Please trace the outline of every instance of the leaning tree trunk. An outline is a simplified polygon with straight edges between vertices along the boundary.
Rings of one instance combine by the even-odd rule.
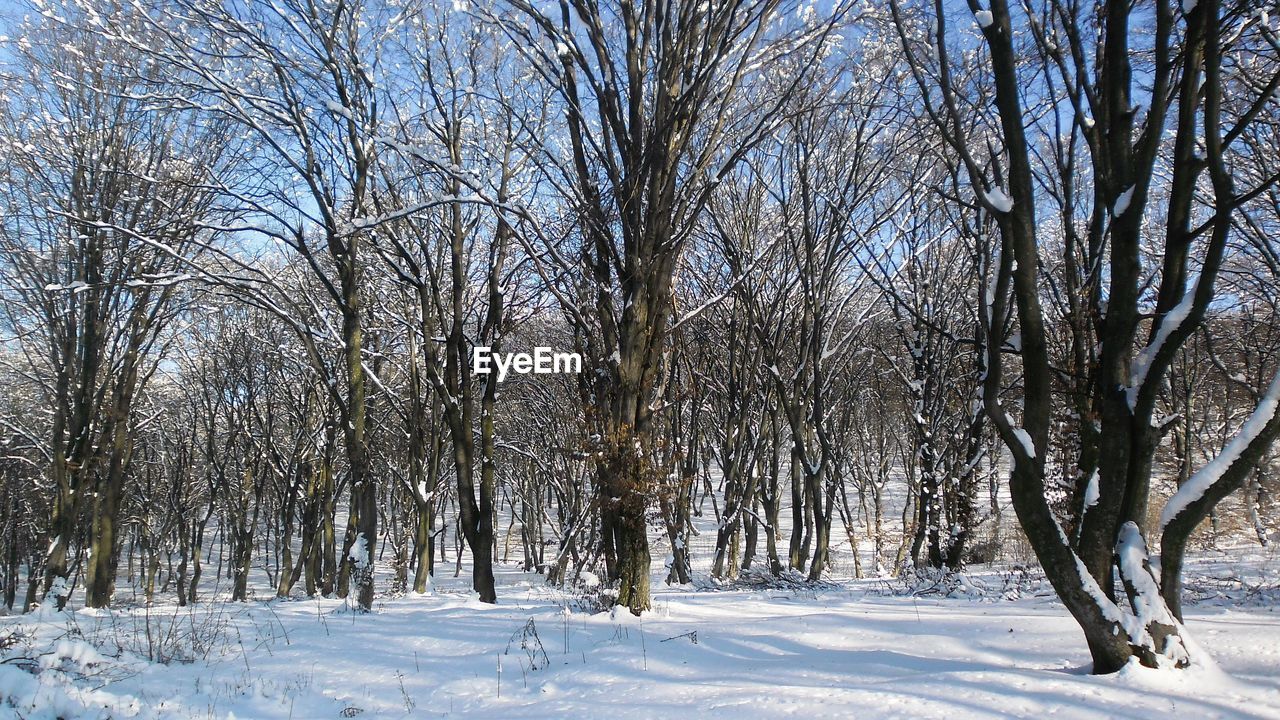
[[[1181,621],[1182,570],[1187,543],[1193,531],[1222,499],[1241,488],[1280,434],[1280,372],[1276,373],[1267,392],[1239,433],[1222,453],[1180,488],[1166,506],[1162,514],[1161,561],[1161,593],[1172,614]]]
[[[1139,525],[1145,520],[1153,457],[1162,429],[1152,425],[1157,393],[1173,355],[1201,322],[1212,300],[1232,211],[1237,203],[1223,159],[1218,2],[1206,0],[1184,7],[1181,17],[1167,1],[1154,5],[1153,59],[1144,81],[1151,89],[1142,127],[1133,97],[1132,3],[1109,3],[1099,6],[1096,28],[1100,45],[1096,62],[1054,54],[1054,38],[1080,43],[1083,33],[1069,18],[1035,30],[1052,34],[1047,42],[1037,35],[1043,68],[1064,74],[1067,84],[1091,88],[1087,100],[1072,94],[1063,99],[1075,103],[1070,138],[1081,138],[1089,152],[1094,193],[1087,249],[1092,273],[1108,282],[1107,291],[1090,294],[1089,319],[1098,323],[1099,342],[1086,344],[1098,358],[1089,392],[1089,416],[1077,416],[1076,423],[1100,422],[1098,482],[1099,499],[1083,513],[1077,552],[1046,499],[1045,469],[1054,414],[1052,382],[1055,376],[1041,304],[1043,289],[1039,273],[1047,266],[1035,216],[1045,178],[1037,178],[1022,105],[1024,54],[1014,44],[1013,15],[1006,0],[992,0],[980,29],[986,45],[1006,167],[974,156],[953,83],[941,4],[933,18],[944,119],[935,124],[965,165],[984,216],[995,221],[1000,241],[998,269],[982,304],[990,370],[983,384],[985,410],[1015,460],[1010,485],[1015,512],[1050,582],[1083,630],[1093,656],[1095,673],[1114,672],[1134,657],[1147,666],[1190,663],[1181,625],[1160,592]],[[1136,357],[1133,350],[1142,320],[1140,282],[1147,273],[1143,220],[1165,137],[1171,98],[1178,109],[1159,294],[1147,344]],[[1216,212],[1192,290],[1187,290],[1193,235],[1188,225],[1198,173],[1209,168]],[[1001,344],[1005,343],[1010,293],[1014,299],[1020,344],[1022,412],[1017,420],[1001,405]],[[905,52],[919,63],[897,3],[891,5]],[[1178,17],[1186,20],[1186,38],[1179,48],[1173,41]],[[1197,135],[1204,131],[1204,163],[1195,161]],[[917,63],[912,69],[922,86],[929,84]],[[1060,168],[1060,187],[1076,181]],[[1117,570],[1123,589],[1113,587]]]

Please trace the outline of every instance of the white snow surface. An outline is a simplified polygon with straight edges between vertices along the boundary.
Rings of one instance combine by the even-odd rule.
[[[987,10],[980,10],[975,12],[975,19],[979,26],[983,28],[988,28],[994,23],[992,11]]]
[[[358,614],[336,598],[230,603],[41,614],[0,618],[0,635],[19,639],[0,653],[0,718],[401,718],[434,717],[523,718],[610,717],[805,718],[1186,717],[1280,717],[1280,626],[1271,607],[1190,606],[1186,625],[1218,661],[1184,671],[1131,668],[1106,678],[1087,675],[1088,656],[1079,632],[1042,579],[1009,585],[1008,576],[992,570],[965,575],[952,595],[897,592],[884,580],[851,581],[823,589],[668,589],[655,574],[654,610],[640,618],[572,609],[573,595],[547,587],[539,576],[501,567],[498,606],[484,605],[465,590],[465,578],[439,577],[435,594],[379,597],[371,614]],[[148,626],[159,643],[176,628],[171,650],[197,643],[203,650],[164,665],[146,660]],[[532,621],[545,658],[521,648],[521,631]]]

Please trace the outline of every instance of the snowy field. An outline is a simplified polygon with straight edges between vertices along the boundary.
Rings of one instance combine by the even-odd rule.
[[[360,616],[339,600],[302,600],[141,608],[0,618],[2,718],[557,718],[790,717],[813,718],[1123,717],[1142,718],[1280,717],[1280,593],[1276,593],[1277,552],[1254,549],[1202,555],[1190,569],[1190,589],[1198,600],[1187,612],[1190,631],[1212,653],[1214,664],[1183,672],[1132,668],[1111,677],[1090,677],[1081,635],[1042,581],[1015,571],[981,570],[947,586],[889,580],[854,581],[818,589],[796,587],[666,588],[655,574],[655,609],[641,618],[590,612],[583,597],[547,588],[538,576],[509,571],[500,574],[500,603],[491,607],[470,599],[462,579],[444,578],[430,595],[379,598],[374,614]]]

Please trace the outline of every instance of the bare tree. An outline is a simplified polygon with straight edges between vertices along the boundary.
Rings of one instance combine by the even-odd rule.
[[[338,318],[331,323],[325,307],[306,307],[317,299],[292,297],[259,269],[227,255],[231,270],[204,279],[239,288],[249,301],[278,313],[301,337],[316,370],[328,372],[319,338],[333,338],[343,359],[340,372],[327,386],[337,408],[351,483],[351,502],[342,577],[355,576],[360,606],[367,611],[373,600],[373,567],[378,521],[377,492],[371,470],[366,428],[368,383],[363,350],[362,249],[374,228],[388,219],[375,214],[371,199],[375,184],[380,181],[381,109],[385,102],[381,51],[398,25],[396,9],[380,3],[292,1],[273,5],[229,5],[198,0],[159,5],[146,17],[147,37],[108,24],[110,39],[157,61],[179,80],[181,89],[170,98],[175,105],[214,112],[239,127],[254,144],[252,171],[239,178],[222,178],[221,191],[241,206],[250,222],[227,230],[256,233],[286,246],[308,267]]]
[[[459,525],[473,556],[473,587],[485,602],[496,601],[492,565],[496,492],[495,421],[498,381],[494,374],[475,374],[471,354],[477,346],[500,352],[517,308],[529,295],[519,274],[525,263],[515,255],[515,222],[505,208],[526,198],[529,148],[540,134],[540,89],[506,68],[505,38],[498,30],[464,13],[433,5],[425,9],[420,33],[405,51],[417,76],[397,112],[399,126],[391,143],[410,169],[411,181],[385,184],[389,209],[413,207],[416,214],[386,225],[379,235],[384,241],[378,251],[398,280],[411,288],[417,300],[417,342],[424,362],[422,370],[436,395],[451,442],[460,513]]]
[[[522,0],[511,0],[519,20],[503,21],[543,78],[559,95],[568,156],[556,144],[548,145],[549,182],[562,193],[579,230],[550,250],[549,263],[571,286],[558,294],[574,325],[585,355],[584,396],[595,431],[604,554],[611,581],[619,583],[617,602],[637,614],[649,607],[649,548],[645,510],[652,497],[655,479],[649,460],[653,446],[653,406],[670,324],[672,281],[683,248],[711,194],[746,151],[775,125],[787,98],[834,23],[845,14],[842,7],[823,20],[791,28],[791,3],[769,0],[715,4],[689,0],[637,3],[630,0],[564,0],[553,14]],[[745,81],[767,67],[795,70],[770,86],[747,89]]]
[[[130,424],[135,401],[159,361],[169,325],[185,301],[186,265],[204,253],[208,238],[203,225],[215,221],[215,195],[208,190],[211,177],[230,169],[222,157],[232,146],[224,125],[215,121],[194,125],[140,97],[143,84],[162,81],[135,56],[69,25],[86,14],[67,7],[67,17],[45,18],[28,27],[12,74],[6,75],[6,94],[26,101],[7,104],[0,122],[20,150],[9,157],[0,266],[6,288],[3,307],[11,330],[18,331],[25,358],[53,414],[42,442],[55,492],[44,569],[43,592],[61,608],[71,590],[69,568],[77,548],[90,550],[86,574],[86,601],[95,608],[109,605],[114,589],[121,493],[133,449]],[[88,537],[77,537],[83,519],[91,524]]]
[[[993,220],[998,244],[985,311],[988,359],[984,388],[985,409],[1013,457],[1011,488],[1015,512],[1052,584],[1085,633],[1098,673],[1118,670],[1131,656],[1148,665],[1189,663],[1177,600],[1181,542],[1224,494],[1239,484],[1280,429],[1272,398],[1280,392],[1279,376],[1230,446],[1178,492],[1163,511],[1162,588],[1152,573],[1142,528],[1146,524],[1154,454],[1167,427],[1156,415],[1159,390],[1175,355],[1201,323],[1213,302],[1237,209],[1275,184],[1274,166],[1241,188],[1233,183],[1233,145],[1276,101],[1275,38],[1241,5],[1101,2],[1084,6],[1053,1],[1015,7],[996,0],[987,8],[969,2],[984,50],[975,68],[954,60],[958,39],[941,2],[918,8],[892,4],[894,27],[925,95],[927,111],[962,161],[982,212]],[[1076,479],[1087,496],[1077,542],[1065,533],[1045,492],[1050,430],[1055,418],[1054,382],[1064,374],[1076,384]],[[1046,297],[1056,290],[1066,297],[1072,364],[1056,363],[1050,341],[1057,320],[1046,314]],[[1021,419],[1001,403],[1009,378],[1003,349],[1010,339],[1003,317],[1015,313]],[[1270,58],[1259,82],[1233,89],[1229,103],[1223,72],[1245,57]],[[990,107],[963,105],[958,84],[973,74],[975,86],[991,88]],[[989,113],[994,147],[982,150],[972,117]],[[1061,252],[1062,277],[1045,272],[1048,253]],[[1029,84],[1043,91],[1035,109],[1021,88]],[[1164,238],[1153,246],[1146,238],[1157,231]]]

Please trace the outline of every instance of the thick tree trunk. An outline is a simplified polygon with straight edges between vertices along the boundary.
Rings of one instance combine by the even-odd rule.
[[[414,541],[415,563],[416,563],[413,589],[414,593],[425,593],[428,589],[433,571],[434,556],[433,537],[432,533],[434,520],[430,502],[417,502],[415,507],[416,511],[416,517]]]
[[[409,471],[410,493],[413,500],[415,514],[414,533],[415,573],[412,590],[419,594],[427,591],[434,568],[433,542],[435,491],[442,451],[440,434],[434,432],[428,437],[426,413],[425,390],[422,380],[416,336],[411,332],[409,337],[410,429],[411,442]],[[428,445],[432,450],[429,459],[427,453]]]
[[[735,555],[739,538],[739,531],[742,521],[742,505],[751,499],[740,485],[737,460],[734,451],[735,447],[727,443],[722,455],[726,458],[722,469],[724,486],[724,510],[717,528],[716,544],[711,573],[713,578],[733,578],[736,574],[736,568],[731,555]]]
[[[805,481],[804,458],[802,452],[792,448],[790,468],[791,516],[792,525],[790,535],[788,569],[803,570],[808,560],[808,529],[811,522],[809,518],[808,496],[805,492]]]
[[[780,486],[781,445],[780,443],[778,410],[770,412],[770,442],[773,448],[769,455],[766,469],[768,473],[760,487],[760,502],[765,515],[766,552],[771,574],[776,576],[784,572],[778,549],[778,542],[780,535],[779,523],[781,511],[779,498]]]
[[[614,559],[610,580],[618,583],[617,603],[637,615],[650,608],[650,578],[651,558],[646,515],[651,481],[648,461],[642,448],[648,445],[627,426],[607,440],[604,462],[600,464],[602,491],[601,519]]]
[[[76,529],[79,493],[68,469],[66,458],[57,453],[53,462],[53,471],[55,490],[52,516],[49,531],[51,538],[48,544],[48,551],[44,559],[43,591],[48,601],[52,601],[58,610],[63,610],[69,598],[70,585],[69,568],[69,547]],[[31,603],[30,599],[24,609],[29,609]]]
[[[475,545],[475,564],[473,568],[473,587],[484,602],[496,602],[496,590],[493,567],[496,538],[494,523],[496,489],[495,444],[495,432],[494,419],[497,389],[497,384],[493,375],[486,379],[481,400],[481,448],[480,469],[481,473]],[[491,312],[495,326],[501,321],[501,296],[496,291],[497,276],[490,279],[492,289],[490,300]]]
[[[336,582],[335,593],[337,597],[345,599],[350,595],[353,565],[351,553],[358,540],[358,532],[356,528],[356,523],[359,512],[359,500],[354,489],[350,493],[348,499],[348,514],[341,548],[336,567]]]
[[[203,571],[202,553],[204,535],[209,521],[213,513],[213,506],[212,501],[203,519],[197,524],[191,546],[192,569],[187,594],[187,604],[196,604],[198,597],[198,590]]]
[[[835,486],[825,487],[825,461],[822,466],[811,472],[806,472],[806,484],[810,503],[813,508],[814,538],[814,550],[808,573],[808,581],[817,582],[828,566],[829,558],[833,505]]]
[[[377,486],[371,470],[366,435],[366,383],[363,365],[361,305],[357,259],[358,236],[351,235],[344,244],[334,238],[330,238],[330,250],[338,267],[341,290],[342,330],[347,391],[345,411],[343,415],[346,451],[351,482],[350,528],[354,533],[354,540],[343,561],[356,585],[357,602],[361,611],[371,611],[374,594],[373,572],[378,534]]]
[[[138,357],[136,349],[130,347],[126,361],[126,368],[118,386],[112,406],[112,416],[109,422],[111,445],[107,471],[98,486],[93,509],[92,540],[86,576],[86,606],[98,608],[109,607],[115,586],[116,536],[122,489],[132,447],[129,419],[137,378],[136,366]]]

